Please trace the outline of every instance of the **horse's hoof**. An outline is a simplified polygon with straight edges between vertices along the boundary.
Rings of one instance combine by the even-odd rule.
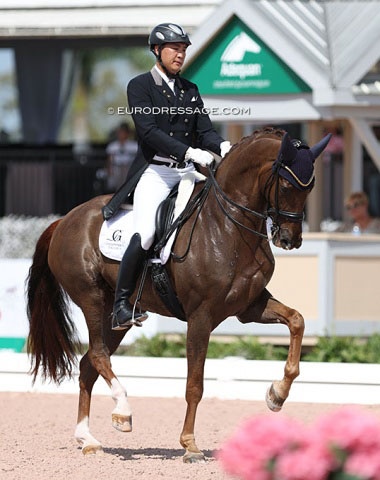
[[[282,408],[283,405],[285,401],[285,399],[283,399],[276,394],[273,384],[272,384],[270,388],[267,390],[265,399],[268,407],[271,411],[275,412],[279,412]]]
[[[206,461],[203,453],[201,452],[197,453],[191,452],[187,452],[184,456],[183,458],[183,462],[186,463],[206,463]]]
[[[88,445],[83,447],[82,449],[82,453],[85,455],[94,455],[99,453],[103,453],[103,449],[101,445],[100,444],[98,445]]]
[[[112,426],[116,429],[122,432],[131,432],[132,430],[132,416],[129,416],[117,414],[112,414]]]

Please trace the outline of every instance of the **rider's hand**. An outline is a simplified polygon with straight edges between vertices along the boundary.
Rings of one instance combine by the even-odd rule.
[[[200,164],[201,166],[205,167],[213,162],[214,158],[210,153],[204,150],[198,148],[196,149],[189,147],[185,154],[185,160],[187,161],[191,160],[196,163]]]
[[[224,158],[227,153],[229,152],[232,146],[230,142],[229,141],[225,141],[220,144],[221,158]]]

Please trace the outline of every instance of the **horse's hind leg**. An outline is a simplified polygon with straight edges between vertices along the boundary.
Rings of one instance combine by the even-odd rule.
[[[112,426],[116,429],[122,432],[132,432],[132,412],[127,397],[127,392],[116,376],[111,379],[111,387],[112,397],[115,403],[115,407],[112,412]],[[114,341],[110,344],[116,346],[111,348],[110,355],[114,352],[124,336],[130,329],[132,327],[129,327],[121,332],[119,331],[114,331],[110,329],[109,332],[111,338],[118,337],[117,346]],[[107,323],[109,323],[110,318],[107,318]],[[111,371],[113,375],[112,369]]]
[[[265,290],[258,302],[254,305],[248,308],[246,312],[237,318],[244,323],[254,322],[261,323],[280,323],[288,326],[290,333],[290,340],[287,360],[284,371],[284,376],[282,380],[273,382],[266,395],[266,401],[268,408],[275,412],[280,411],[285,401],[289,394],[293,381],[299,374],[299,367],[304,329],[304,320],[301,314],[297,311],[284,305],[274,298]]]
[[[110,388],[116,405],[112,413],[112,425],[120,431],[127,432],[132,431],[132,414],[127,398],[127,393],[112,370],[110,356],[116,349],[127,331],[111,331],[109,315],[104,314],[104,318],[99,318],[99,311],[103,310],[104,306],[97,305],[94,297],[90,307],[82,307],[89,329],[89,350],[82,359],[80,365],[80,389],[77,424],[75,434],[77,441],[81,444],[83,453],[95,453],[102,448],[100,443],[89,432],[89,420],[92,388],[99,375],[103,377]],[[103,311],[108,312],[106,307]]]
[[[88,359],[88,351],[82,358],[80,364],[80,371],[79,384],[80,388],[79,399],[77,423],[75,431],[75,438],[82,448],[83,454],[90,454],[102,450],[101,443],[91,435],[89,425],[89,420],[91,400],[91,395],[93,386],[99,375],[99,374]]]

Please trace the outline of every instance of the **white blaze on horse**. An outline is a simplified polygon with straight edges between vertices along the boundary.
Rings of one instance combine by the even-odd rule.
[[[185,450],[184,462],[204,461],[204,456],[196,444],[194,430],[197,407],[203,395],[204,366],[211,332],[228,317],[235,316],[243,323],[281,323],[288,326],[290,334],[289,352],[282,379],[273,382],[267,393],[267,406],[274,411],[280,410],[289,393],[293,380],[298,376],[304,321],[301,314],[272,297],[266,287],[274,271],[274,260],[267,236],[266,223],[268,216],[273,220],[272,240],[275,245],[288,250],[301,247],[303,213],[306,199],[314,184],[314,161],[328,144],[329,135],[311,148],[290,140],[286,132],[267,128],[243,139],[231,149],[214,174],[210,169],[205,185],[196,185],[194,196],[199,195],[202,188],[208,190],[179,231],[173,247],[173,254],[165,266],[183,311],[187,326],[187,350],[188,372],[186,390],[187,411],[179,441]],[[97,243],[103,220],[101,210],[110,197],[102,196],[80,205],[45,230],[38,241],[28,279],[28,310],[30,325],[27,349],[32,356],[32,373],[35,378],[38,374],[57,382],[72,374],[76,357],[75,328],[67,312],[66,293],[82,309],[89,331],[89,349],[80,361],[79,404],[75,437],[82,446],[83,453],[93,453],[102,448],[101,443],[90,434],[89,422],[92,387],[100,374],[107,382],[116,405],[112,413],[112,425],[122,432],[132,431],[132,415],[125,390],[113,372],[110,359],[128,330],[112,332],[110,318],[119,263],[103,256]],[[147,275],[140,302],[142,309],[173,317]]]

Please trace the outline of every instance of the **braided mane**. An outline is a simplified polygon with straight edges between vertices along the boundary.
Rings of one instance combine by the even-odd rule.
[[[267,137],[269,136],[270,137],[274,136],[281,139],[285,133],[285,131],[284,130],[272,127],[265,127],[261,129],[259,129],[254,131],[249,138],[252,137],[253,141],[259,138]]]
[[[260,129],[255,130],[251,135],[243,137],[240,141],[233,145],[231,151],[235,150],[236,148],[261,138],[277,138],[282,139],[283,135],[286,134],[284,130],[272,127],[267,126]]]

